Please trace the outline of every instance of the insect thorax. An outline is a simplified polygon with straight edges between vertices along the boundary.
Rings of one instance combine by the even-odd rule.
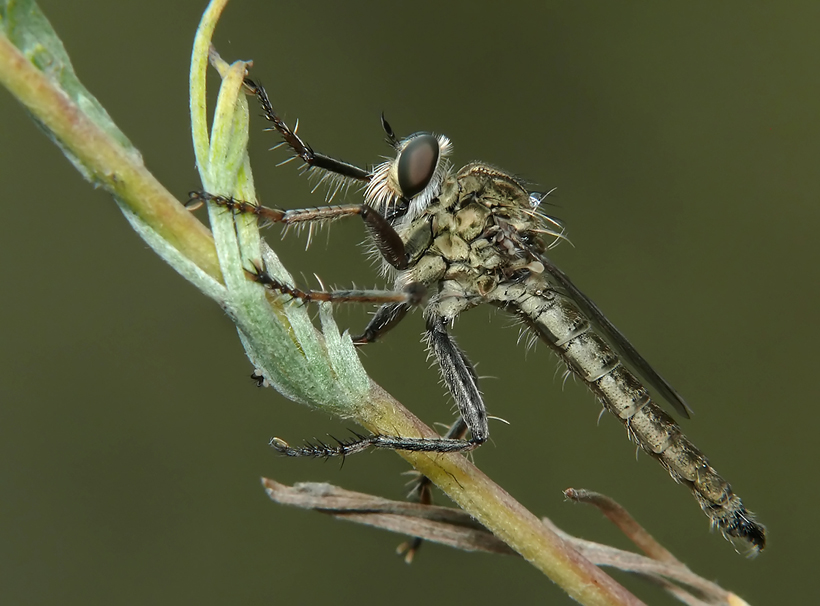
[[[479,304],[501,282],[520,279],[533,272],[540,273],[544,268],[537,260],[546,248],[538,232],[542,221],[532,206],[529,192],[516,178],[487,164],[472,163],[444,179],[440,193],[419,217],[406,226],[397,225],[412,260],[410,268],[397,277],[398,288],[413,282],[421,282],[429,287],[437,283],[440,298],[450,296],[465,299],[463,309]]]

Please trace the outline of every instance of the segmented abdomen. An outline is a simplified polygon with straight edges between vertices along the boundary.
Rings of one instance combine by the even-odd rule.
[[[624,424],[631,439],[640,445],[642,449],[660,462],[676,481],[689,487],[703,510],[713,523],[729,539],[742,539],[755,553],[765,547],[765,529],[757,523],[727,482],[711,466],[707,458],[682,432],[678,424],[652,400],[648,391],[634,374],[623,365],[618,355],[594,329],[590,322],[572,300],[551,289],[539,288],[525,282],[499,286],[491,296],[493,302],[519,315],[561,358],[572,372],[583,380],[604,406]]]

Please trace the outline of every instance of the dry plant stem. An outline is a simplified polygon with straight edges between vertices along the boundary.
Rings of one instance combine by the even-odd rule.
[[[620,504],[605,495],[590,490],[568,488],[564,492],[565,496],[572,501],[589,504],[596,507],[645,553],[655,560],[683,565],[675,556],[664,547],[629,514]]]
[[[515,555],[514,551],[460,509],[391,500],[376,496],[350,491],[325,483],[300,483],[290,487],[268,479],[261,480],[271,500],[279,504],[317,511],[337,518],[428,540],[466,551],[480,551],[504,555]],[[678,561],[661,561],[606,545],[591,542],[568,535],[553,525],[549,519],[543,518],[542,523],[560,535],[585,557],[598,566],[604,566],[635,574],[661,587],[689,606],[744,604],[741,600],[714,583],[698,576]],[[608,506],[614,505],[624,511],[617,503],[602,495],[596,495],[598,499],[609,500]]]
[[[411,536],[419,536],[424,539],[467,551],[479,551],[507,555],[518,555],[513,550],[460,509],[428,505],[406,501],[396,501],[346,490],[329,484],[319,483],[299,483],[291,487],[279,483],[271,479],[263,478],[262,483],[271,500],[279,504],[321,512],[337,518]]]
[[[574,545],[576,549],[598,565],[609,566],[625,571],[637,573],[660,585],[687,604],[736,605],[745,603],[739,598],[718,585],[699,576],[677,561],[671,562],[657,560],[604,545],[572,537],[556,527],[549,519],[543,517],[542,522]],[[669,583],[670,578],[692,589],[706,601],[696,598],[688,592],[677,586]]]

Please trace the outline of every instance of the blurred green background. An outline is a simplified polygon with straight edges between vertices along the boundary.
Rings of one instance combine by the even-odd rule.
[[[607,415],[596,425],[599,406],[580,383],[561,383],[561,368],[544,346],[526,354],[509,319],[481,307],[459,320],[455,333],[478,367],[490,412],[510,422],[492,424],[492,441],[474,455],[479,466],[534,512],[587,539],[628,545],[594,510],[564,502],[560,490],[570,486],[599,490],[616,498],[692,569],[757,604],[811,603],[817,564],[817,394],[818,210],[820,6],[817,2],[626,3],[618,2],[469,2],[359,3],[234,0],[217,30],[216,42],[224,58],[252,59],[277,108],[316,149],[365,165],[388,153],[377,118],[383,109],[399,135],[423,129],[444,132],[454,141],[456,165],[482,158],[556,191],[554,213],[566,222],[574,246],[560,245],[552,257],[688,400],[697,414],[683,428],[770,529],[770,548],[756,560],[745,560],[714,532],[690,495],[645,455],[637,458],[619,423]],[[6,211],[0,224],[0,400],[0,599],[4,604],[447,603],[571,603],[550,581],[516,558],[462,553],[428,544],[409,568],[392,551],[403,538],[271,504],[258,484],[261,475],[287,483],[313,479],[398,499],[404,495],[406,463],[391,453],[364,454],[339,463],[277,458],[266,445],[272,434],[293,440],[351,427],[252,386],[249,366],[227,317],[159,260],[131,231],[107,194],[92,189],[4,91],[0,96],[0,190]],[[205,2],[41,0],[41,6],[63,39],[80,77],[142,152],[149,168],[181,200],[197,186],[187,113],[187,71],[193,33]],[[419,342],[422,324],[418,313],[362,355],[372,376],[428,423],[451,420],[450,403]],[[270,229],[268,239],[305,283],[376,284],[375,272],[361,253],[362,226],[351,220],[304,251],[304,238]],[[255,119],[251,150],[259,194],[266,203],[295,208],[323,202],[293,165],[276,168],[286,153],[265,151],[278,140]],[[657,590],[620,574],[618,578],[652,605],[673,603]],[[368,310],[338,309],[339,323],[356,331],[366,322]]]

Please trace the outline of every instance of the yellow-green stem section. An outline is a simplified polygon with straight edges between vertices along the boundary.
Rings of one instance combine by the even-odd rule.
[[[582,604],[594,606],[639,605],[643,603],[595,566],[572,549],[537,518],[463,456],[452,454],[399,452],[399,454],[433,482],[463,509],[566,591],[568,595]],[[438,435],[423,424],[400,404],[374,384],[368,401],[363,403],[357,420],[371,431],[388,435],[434,437]]]
[[[0,32],[0,82],[84,164],[97,183],[116,196],[138,216],[184,255],[215,279],[222,280],[211,233],[177,201],[147,170],[138,155],[130,153],[95,124],[45,75],[32,64],[4,35]]]

